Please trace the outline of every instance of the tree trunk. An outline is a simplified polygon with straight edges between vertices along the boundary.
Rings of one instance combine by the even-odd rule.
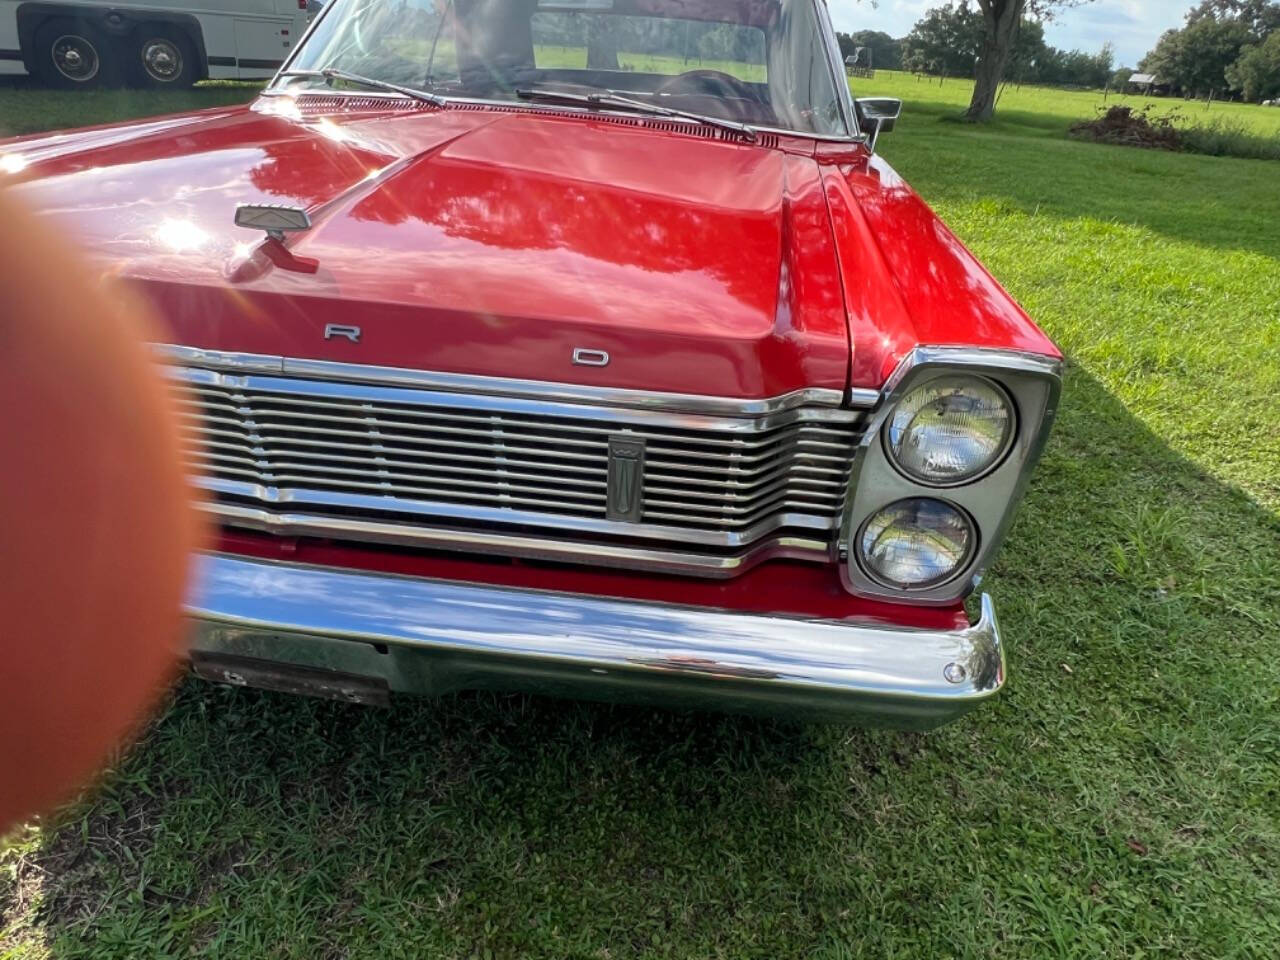
[[[976,71],[974,93],[964,119],[980,122],[990,121],[994,114],[999,87],[1009,60],[1016,31],[1027,0],[988,0],[982,3],[984,35]]]
[[[618,40],[612,25],[604,21],[609,18],[599,18],[588,26],[587,47],[587,69],[616,71],[620,69],[618,58]]]

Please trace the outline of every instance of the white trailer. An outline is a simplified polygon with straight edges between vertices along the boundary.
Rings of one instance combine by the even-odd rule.
[[[124,84],[160,88],[185,87],[203,78],[258,79],[270,77],[297,44],[308,22],[308,0],[116,0],[112,3],[89,0],[0,0],[0,75],[33,75],[49,85],[70,88]]]

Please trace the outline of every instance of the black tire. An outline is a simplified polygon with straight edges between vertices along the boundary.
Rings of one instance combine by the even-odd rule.
[[[33,39],[33,63],[35,76],[46,85],[64,89],[81,89],[113,85],[119,80],[116,50],[98,29],[88,22],[72,18],[54,18],[44,22],[36,29]]]
[[[200,78],[201,72],[194,43],[182,30],[166,25],[144,23],[137,27],[127,42],[131,53],[129,79],[133,85],[155,89],[188,89]]]

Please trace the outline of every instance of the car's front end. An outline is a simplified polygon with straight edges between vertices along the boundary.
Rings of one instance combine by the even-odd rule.
[[[400,67],[370,79],[383,60],[361,60],[352,89],[333,89],[332,50],[347,50],[344,18],[388,9],[335,1],[318,20],[281,80],[251,107],[1,146],[21,194],[77,233],[103,270],[125,278],[167,327],[157,345],[188,439],[193,481],[220,533],[196,566],[191,659],[198,674],[231,682],[379,703],[392,694],[489,687],[927,728],[968,711],[1005,683],[1004,656],[991,601],[982,595],[971,620],[964,603],[981,583],[1041,450],[1057,404],[1060,354],[945,227],[869,148],[822,8],[809,0],[708,0],[677,22],[698,27],[702,50],[745,57],[739,74],[691,70],[652,51],[698,33],[669,29],[666,0],[616,0],[609,7],[524,3],[522,17],[548,17],[520,47],[508,23],[498,40],[449,39],[455,77],[413,90]],[[618,16],[610,41],[615,72],[590,64],[562,78],[563,47],[582,16]],[[821,109],[796,109],[793,86],[779,80],[797,35],[819,54],[831,90]],[[452,6],[422,5],[432,57]],[[601,68],[622,90],[602,101],[580,91]],[[459,28],[477,20],[493,0],[460,3]]]
[[[997,691],[1004,681],[1003,653],[991,602],[985,595],[972,625],[959,601],[980,580],[1040,446],[1056,399],[1056,360],[1023,354],[943,349],[914,351],[882,395],[812,392],[756,401],[473,378],[172,349],[165,350],[213,514],[228,529],[220,549],[200,559],[193,653],[198,673],[221,680],[321,692],[366,702],[394,692],[432,693],[485,686],[926,726],[954,717]],[[947,476],[917,479],[894,463],[893,440],[920,402],[969,405],[966,389],[1007,404],[1006,421],[978,437],[911,445],[912,464],[942,463]],[[971,466],[972,482],[950,476],[976,444],[991,460]],[[966,427],[934,420],[916,429],[936,435]]]

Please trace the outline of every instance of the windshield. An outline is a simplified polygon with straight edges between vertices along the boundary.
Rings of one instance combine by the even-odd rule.
[[[607,92],[662,107],[745,124],[826,135],[848,134],[813,0],[335,0],[292,61],[276,88],[296,89],[322,85],[345,87],[348,81],[316,74],[330,69],[456,98],[526,102],[529,91],[591,93]]]

